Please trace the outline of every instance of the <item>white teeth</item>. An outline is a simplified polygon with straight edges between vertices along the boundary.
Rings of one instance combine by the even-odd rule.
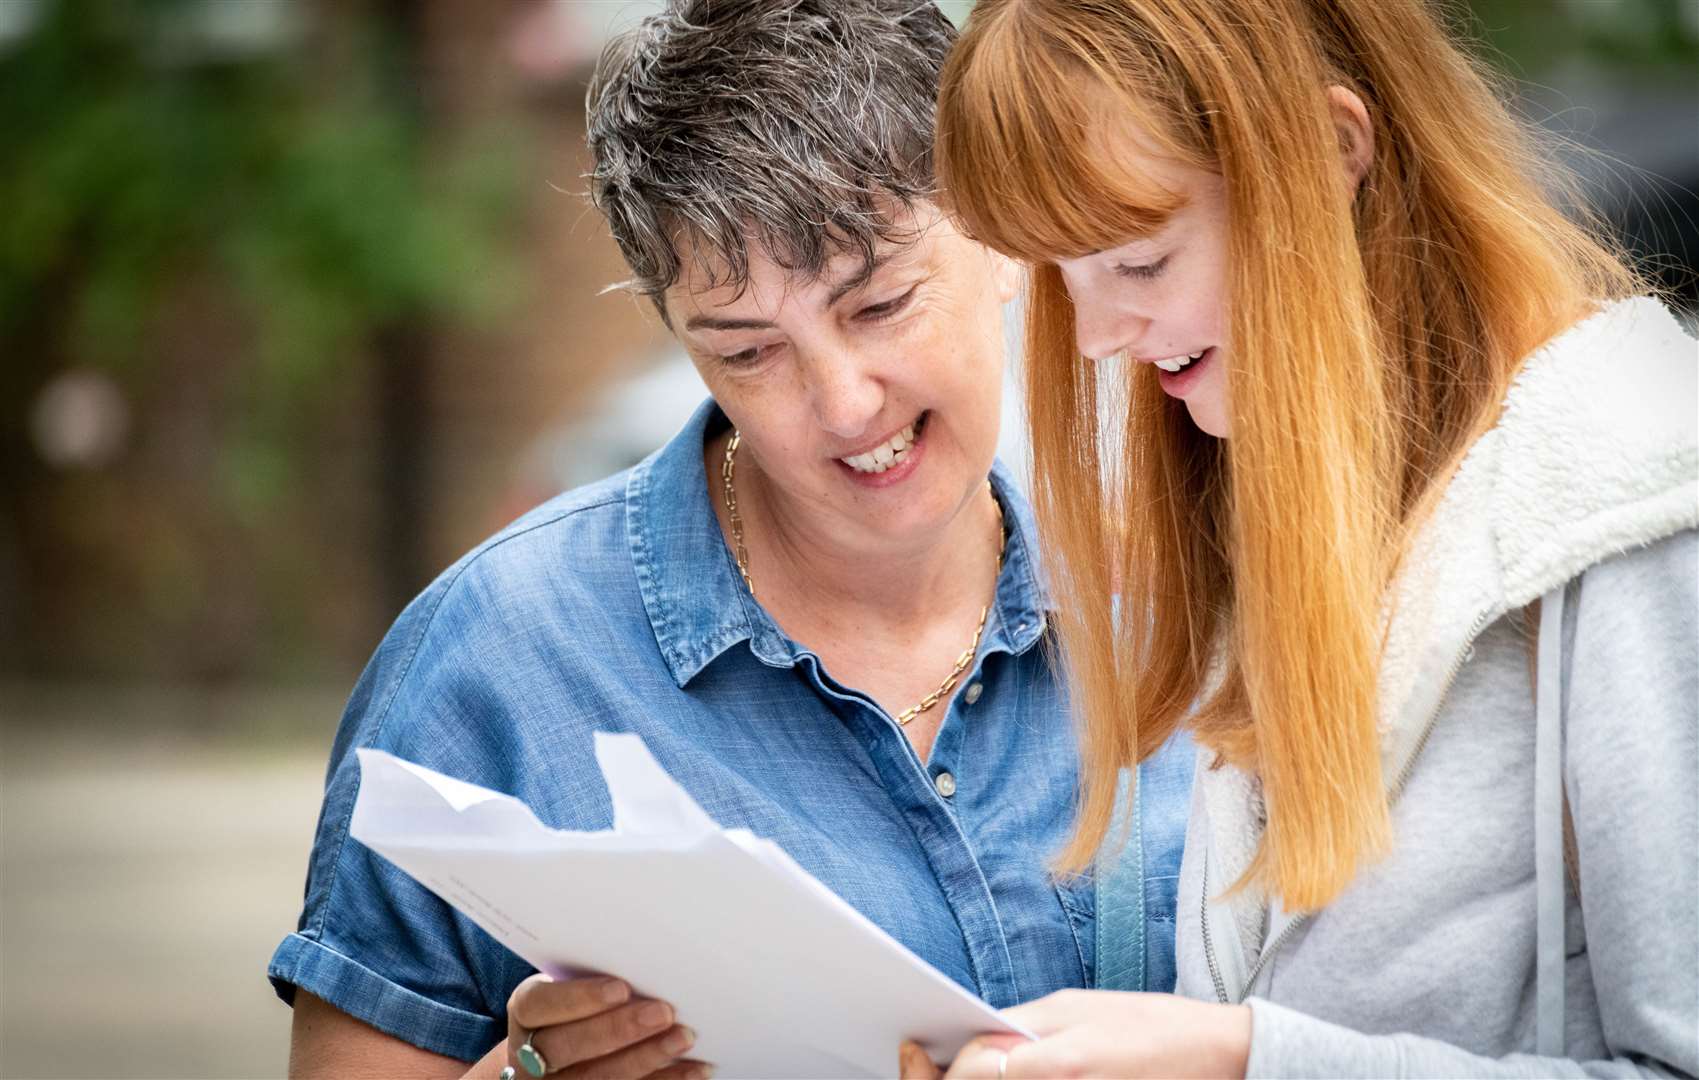
[[[1191,363],[1199,359],[1204,355],[1204,350],[1197,353],[1157,360],[1153,362],[1161,370],[1173,373],[1182,370]]]
[[[883,472],[904,460],[915,439],[914,425],[910,424],[885,443],[866,453],[840,459],[845,464],[859,472],[876,474]]]

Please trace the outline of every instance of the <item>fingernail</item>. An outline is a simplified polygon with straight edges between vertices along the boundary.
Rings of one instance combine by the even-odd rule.
[[[668,1053],[676,1055],[684,1052],[694,1043],[695,1035],[694,1031],[687,1027],[678,1027],[665,1038],[663,1045]]]
[[[670,1021],[670,1010],[668,1006],[659,1002],[650,1002],[641,1008],[638,1015],[639,1021],[647,1027],[661,1027]]]
[[[619,980],[608,980],[603,982],[599,988],[599,996],[602,1001],[609,1004],[616,1004],[625,1000],[629,994],[629,990],[626,984]]]
[[[698,1066],[688,1071],[687,1075],[690,1080],[711,1080],[713,1074],[711,1069],[706,1066]]]

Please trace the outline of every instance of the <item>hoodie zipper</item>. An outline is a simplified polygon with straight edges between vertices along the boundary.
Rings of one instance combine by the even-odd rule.
[[[1429,740],[1453,683],[1473,652],[1476,638],[1496,616],[1489,610],[1478,615],[1472,624],[1464,646],[1451,665],[1444,681],[1444,687],[1413,750],[1389,792],[1389,805],[1398,799],[1413,773],[1414,767]],[[1208,966],[1218,999],[1223,1004],[1231,1003],[1216,958],[1209,926],[1208,854],[1206,849],[1202,876],[1203,894],[1200,908],[1201,934]],[[1239,995],[1241,1002],[1271,958],[1299,928],[1310,921],[1312,913],[1305,913],[1294,918],[1277,937],[1264,948],[1248,974]]]
[[[1219,1002],[1223,1004],[1230,1004],[1229,999],[1214,950],[1210,932],[1208,915],[1209,895],[1208,853],[1206,847],[1202,872],[1202,889],[1200,907],[1200,928],[1209,971]]]

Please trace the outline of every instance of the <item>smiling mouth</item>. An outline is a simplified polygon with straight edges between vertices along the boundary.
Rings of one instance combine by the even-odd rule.
[[[883,443],[864,453],[837,459],[843,464],[858,473],[878,474],[903,463],[914,445],[919,441],[930,413],[927,409],[917,419]]]
[[[1155,366],[1164,371],[1171,373],[1179,372],[1201,358],[1207,350],[1203,350],[1195,353],[1151,361]]]

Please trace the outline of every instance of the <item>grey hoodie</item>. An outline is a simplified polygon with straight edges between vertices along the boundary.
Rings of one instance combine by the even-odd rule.
[[[1329,906],[1309,917],[1291,915],[1249,889],[1227,901],[1220,895],[1245,869],[1260,837],[1262,809],[1254,780],[1201,754],[1179,887],[1178,992],[1207,1000],[1248,1001],[1253,1011],[1250,1076],[1600,1076],[1699,1073],[1699,539],[1699,351],[1659,303],[1644,298],[1611,305],[1537,351],[1519,375],[1499,424],[1472,448],[1417,542],[1393,593],[1379,689],[1383,764],[1393,802],[1394,847]],[[1563,784],[1573,816],[1581,895],[1567,887],[1565,1058],[1535,1057],[1534,700],[1524,606],[1568,581],[1563,640]]]

